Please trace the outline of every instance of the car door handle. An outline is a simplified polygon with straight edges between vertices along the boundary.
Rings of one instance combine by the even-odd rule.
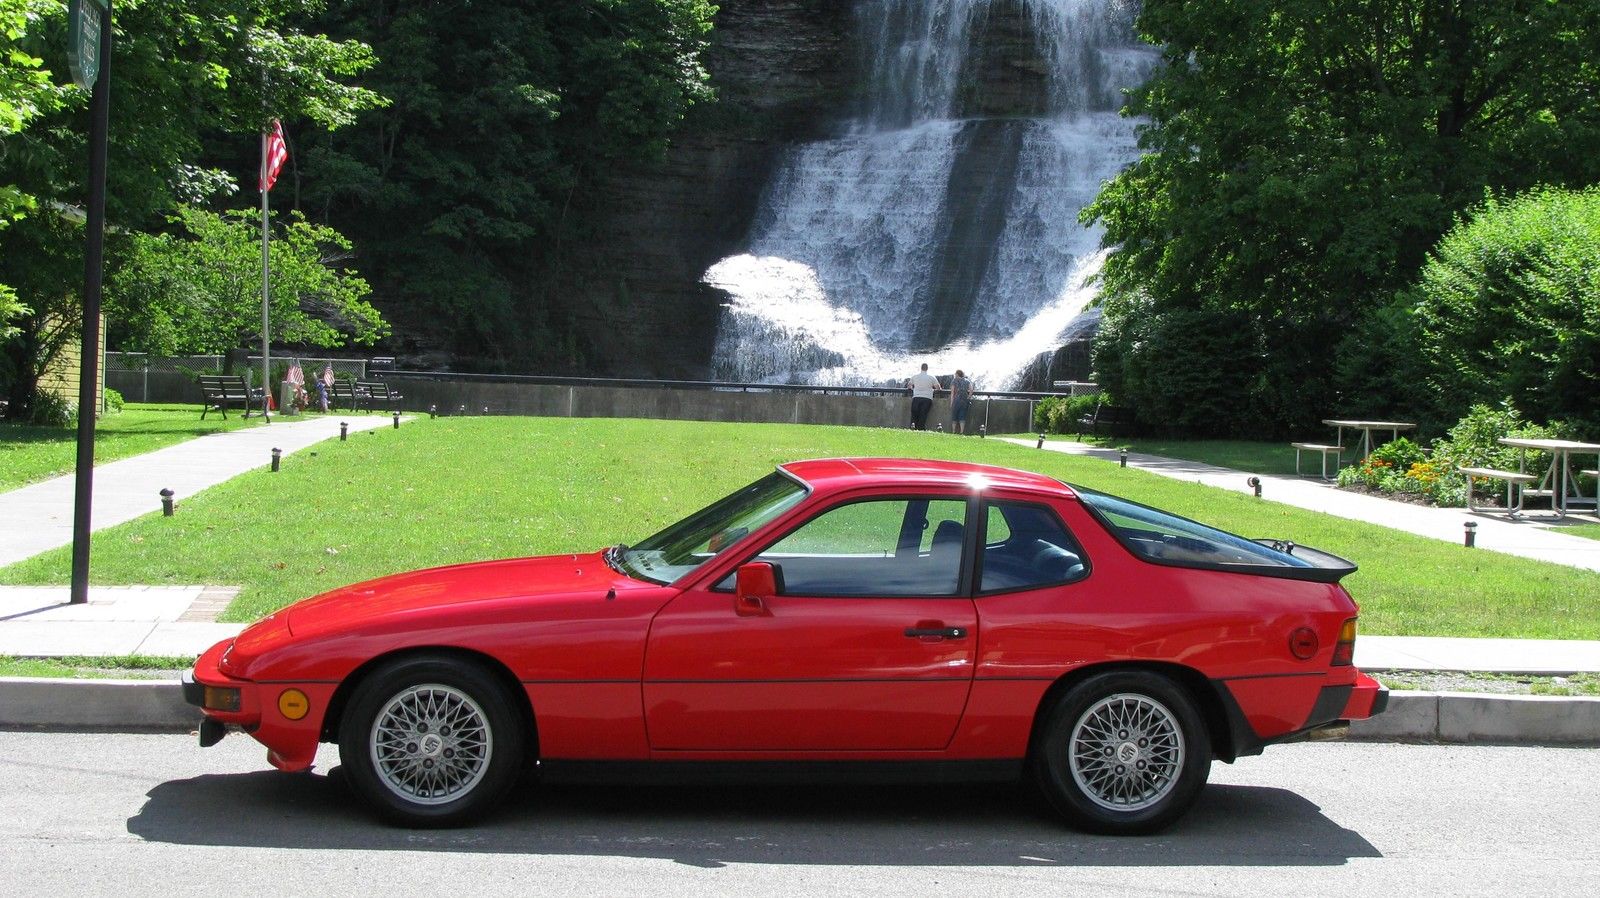
[[[965,637],[967,633],[966,628],[958,627],[936,627],[930,628],[910,627],[904,630],[904,635],[911,638],[930,637],[938,637],[956,639]]]

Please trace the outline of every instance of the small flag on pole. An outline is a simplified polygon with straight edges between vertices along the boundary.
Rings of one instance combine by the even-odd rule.
[[[289,156],[280,120],[273,119],[272,130],[264,134],[262,163],[258,188],[264,193],[272,188],[283,165]]]

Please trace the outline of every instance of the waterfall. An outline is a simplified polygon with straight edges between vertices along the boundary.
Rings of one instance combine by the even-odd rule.
[[[864,90],[833,137],[790,147],[765,188],[744,251],[709,267],[702,281],[727,293],[712,360],[714,377],[742,381],[866,384],[899,382],[925,361],[941,375],[962,367],[984,388],[1005,388],[1038,356],[1059,347],[1063,332],[1094,297],[1093,279],[1103,260],[1099,231],[1078,224],[1079,211],[1136,153],[1135,122],[1118,115],[1123,88],[1141,83],[1159,59],[1156,49],[1139,42],[1132,28],[1136,0],[861,0],[856,11]]]

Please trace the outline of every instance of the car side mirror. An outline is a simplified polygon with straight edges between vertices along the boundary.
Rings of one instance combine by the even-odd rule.
[[[781,568],[775,564],[767,562],[750,562],[738,568],[736,576],[736,594],[741,598],[765,599],[779,594],[782,582]]]

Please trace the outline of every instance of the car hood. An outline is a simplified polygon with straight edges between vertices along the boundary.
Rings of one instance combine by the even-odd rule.
[[[611,590],[647,589],[656,586],[624,576],[606,564],[602,552],[584,554],[549,556],[472,563],[400,573],[336,589],[289,606],[284,613],[290,633],[297,638],[415,612],[493,600],[555,598],[591,593],[598,599]]]

